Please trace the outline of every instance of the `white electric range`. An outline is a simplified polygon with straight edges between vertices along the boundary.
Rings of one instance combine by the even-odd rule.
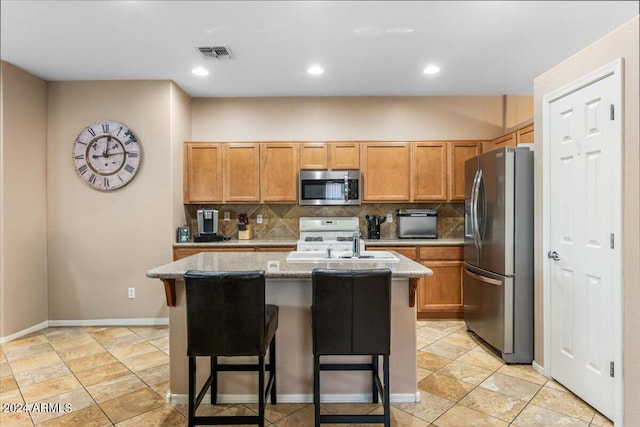
[[[358,217],[301,217],[299,220],[299,239],[297,243],[297,252],[308,252],[312,251],[321,252],[326,252],[328,248],[332,251],[353,251],[353,245],[354,233],[360,233],[359,221]],[[360,249],[364,252],[364,241],[360,238]]]

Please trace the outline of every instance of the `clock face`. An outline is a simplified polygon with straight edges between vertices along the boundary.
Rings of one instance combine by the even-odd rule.
[[[99,121],[85,128],[76,138],[73,148],[73,161],[76,172],[87,184],[96,189],[104,191],[114,190],[123,187],[133,179],[139,168],[141,160],[141,152],[139,143],[133,132],[124,125],[114,121]]]

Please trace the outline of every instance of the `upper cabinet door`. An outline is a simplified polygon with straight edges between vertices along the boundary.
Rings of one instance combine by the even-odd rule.
[[[406,142],[363,142],[362,147],[362,170],[364,192],[363,197],[364,201],[408,201],[410,196],[410,144]]]
[[[449,143],[449,154],[448,152],[449,163],[447,176],[448,186],[448,200],[455,201],[463,201],[465,198],[465,161],[480,154],[483,142],[478,141],[454,141]]]
[[[223,143],[224,177],[224,200],[227,202],[258,202],[260,199],[260,157],[259,144],[255,143]]]
[[[534,126],[535,125],[531,124],[516,131],[516,144],[530,143],[534,143]]]
[[[356,170],[360,169],[360,145],[356,142],[329,142],[330,160],[330,168],[333,170]]]
[[[328,148],[326,143],[322,142],[309,142],[307,143],[300,143],[300,169],[317,170],[324,170],[328,169]]]
[[[267,202],[297,202],[298,198],[297,189],[297,180],[299,164],[298,159],[298,155],[299,143],[261,143],[261,191],[262,201]]]
[[[413,201],[444,201],[447,197],[447,142],[439,141],[434,142],[415,142],[411,143],[412,151],[412,185],[411,189]]]
[[[504,147],[516,147],[516,132],[512,132],[502,136],[491,141],[487,141],[483,151],[484,152]]]
[[[220,143],[199,143],[187,142],[184,146],[183,168],[184,170],[184,183],[183,200],[185,204],[196,203],[208,203],[221,202],[223,198],[222,152]]]

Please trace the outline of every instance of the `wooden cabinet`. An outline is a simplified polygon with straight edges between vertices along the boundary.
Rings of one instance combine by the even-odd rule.
[[[299,148],[298,143],[261,143],[261,166],[260,170],[261,200],[264,202],[290,202],[294,203],[298,201],[297,186],[297,179],[299,164],[298,160]]]
[[[288,246],[284,247],[256,247],[255,251],[262,252],[289,252],[294,251],[296,250],[296,246]]]
[[[529,143],[534,143],[534,128],[533,123],[520,129],[516,131],[516,144]]]
[[[534,125],[530,124],[514,131],[510,132],[491,141],[486,142],[483,147],[483,151],[489,151],[507,146],[514,147],[520,144],[527,143],[534,143]]]
[[[329,169],[329,152],[328,145],[323,142],[310,142],[308,143],[301,143],[299,152],[300,164],[300,169],[320,170]]]
[[[446,142],[440,141],[438,142],[415,142],[411,143],[412,156],[411,177],[412,175],[411,198],[414,201],[442,201],[447,199],[447,146],[450,145]]]
[[[222,202],[223,196],[222,148],[220,143],[196,143],[188,142],[184,144],[183,167],[184,171],[183,198],[184,203],[209,203]]]
[[[358,170],[360,167],[360,155],[359,144],[355,142],[333,142],[329,143],[321,142],[307,142],[300,144],[300,169],[319,170]]]
[[[258,202],[260,199],[260,157],[259,144],[255,143],[226,143],[222,145],[223,153],[224,175],[224,201],[229,202]]]
[[[388,247],[376,246],[369,246],[365,249],[368,251],[395,251],[403,255],[412,260],[416,261],[418,260],[417,255],[417,247],[393,246]]]
[[[364,142],[361,148],[361,168],[363,183],[363,200],[367,202],[408,201],[410,196],[410,144],[406,142]]]
[[[173,249],[173,260],[176,261],[198,253],[205,252],[253,252],[256,250],[251,247],[183,247],[179,248],[175,247]]]
[[[417,293],[417,309],[419,318],[463,318],[463,288],[462,284],[463,274],[463,246],[450,246],[434,247],[419,247],[419,262],[432,270],[434,275],[419,282]]]
[[[481,153],[482,146],[482,142],[476,141],[453,141],[448,144],[448,154],[447,183],[448,187],[447,192],[447,200],[454,201],[463,201],[465,197],[465,161]]]
[[[222,143],[185,142],[184,163],[184,203],[239,203],[278,202],[295,203],[298,199],[298,170],[303,169],[340,170],[360,169],[362,173],[362,196],[364,202],[406,202],[455,201],[464,200],[464,162],[481,152],[482,141],[418,141],[414,142],[301,142]],[[526,140],[532,132],[522,132],[521,139]]]
[[[489,151],[507,146],[512,147],[516,146],[516,132],[512,132],[507,134],[493,140],[486,142],[484,148],[483,146],[483,151]]]
[[[329,157],[330,161],[329,168],[335,170],[356,170],[360,169],[360,145],[355,142],[333,142],[328,143],[329,149]]]
[[[412,201],[453,201],[464,200],[464,164],[466,160],[481,153],[482,141],[425,141],[425,142],[412,142],[412,185],[411,189]]]

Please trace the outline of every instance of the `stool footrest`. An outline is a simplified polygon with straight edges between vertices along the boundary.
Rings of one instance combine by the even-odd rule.
[[[216,364],[216,371],[259,371],[261,365],[257,364]],[[265,370],[270,370],[270,364],[265,364]]]
[[[260,420],[260,416],[195,416],[193,419],[195,425],[236,425],[257,424]]]
[[[369,363],[370,364],[362,363],[364,364],[350,363],[324,363],[319,365],[319,369],[322,371],[338,371],[342,370],[359,371],[372,371],[374,368],[373,364]]]
[[[384,415],[320,415],[319,420],[320,423],[333,424],[356,423],[384,423]]]

